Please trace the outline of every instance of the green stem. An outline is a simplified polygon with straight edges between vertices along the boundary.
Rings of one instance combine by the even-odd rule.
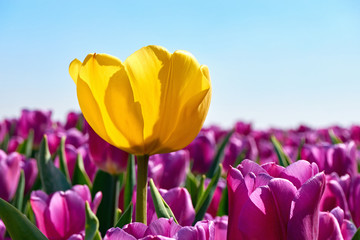
[[[145,224],[147,224],[147,207],[146,209],[147,203],[147,180],[148,164],[149,156],[147,155],[143,155],[141,156],[137,156],[137,184],[136,205],[136,220],[137,222],[141,222]]]

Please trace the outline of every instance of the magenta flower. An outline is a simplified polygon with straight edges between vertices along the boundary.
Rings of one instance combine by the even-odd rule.
[[[195,210],[192,204],[191,197],[189,193],[186,188],[175,187],[169,190],[159,189],[160,194],[169,206],[174,214],[175,217],[180,225],[185,226],[191,225],[195,218]],[[150,191],[150,188],[148,188],[147,201],[147,223],[149,224],[156,220],[157,218]],[[135,206],[136,203],[136,191],[133,191],[132,201]],[[135,217],[135,214],[132,216]]]
[[[149,172],[148,176],[153,179],[155,184],[158,188],[169,189],[176,187],[178,187],[185,181],[187,173],[189,169],[190,159],[189,152],[186,150],[179,150],[179,151],[163,154],[157,154],[150,157],[149,164]]]
[[[19,146],[24,140],[22,137],[18,136],[15,136],[11,137],[8,143],[7,152],[8,153],[16,152]]]
[[[248,141],[244,138],[241,137],[238,133],[234,133],[230,138],[224,151],[223,170],[225,173],[229,170],[231,166],[233,166],[236,161],[237,158],[243,151],[250,152],[250,145]]]
[[[76,185],[71,189],[64,192],[62,191],[56,192],[50,195],[48,195],[42,191],[35,191],[31,193],[30,202],[36,218],[37,226],[49,240],[56,240],[67,239],[74,234],[80,234],[85,229],[85,202],[88,201],[93,212],[96,213],[102,197],[102,193],[98,191],[92,202],[90,191],[86,185]]]
[[[0,197],[7,201],[11,200],[15,194],[17,187],[20,175],[20,170],[21,170],[20,166],[22,158],[21,155],[15,152],[8,155],[4,152],[5,151],[0,150]]]
[[[264,168],[246,159],[238,168],[232,168],[228,173],[227,179],[229,192],[229,212],[228,239],[315,239],[318,235],[319,213],[319,203],[325,187],[325,175],[322,173],[317,173],[317,166],[304,161],[299,161],[290,165],[281,172],[278,178],[274,178],[268,174]]]
[[[188,149],[190,153],[190,157],[193,161],[192,171],[197,173],[202,174],[206,173],[209,169],[212,163],[212,161],[216,152],[216,145],[215,136],[213,131],[201,131],[195,139],[190,143],[186,149]]]
[[[349,191],[348,201],[352,219],[357,228],[359,228],[360,226],[360,209],[359,205],[360,193],[360,176],[358,173],[352,180]]]
[[[36,110],[32,111],[26,109],[22,110],[21,115],[19,119],[17,127],[18,135],[25,139],[27,138],[30,130],[32,129],[34,132],[34,145],[39,145],[42,139],[45,132],[48,128],[51,128],[52,121],[51,120],[51,111],[42,111]]]
[[[118,174],[127,170],[126,169],[129,154],[128,153],[113,146],[108,143],[98,136],[92,128],[86,123],[87,129],[89,136],[89,146],[91,158],[96,166],[100,169],[107,172],[111,174]]]
[[[1,219],[0,220],[0,240],[4,240],[5,238],[6,227],[5,226]]]
[[[235,130],[238,134],[246,136],[252,131],[252,127],[251,123],[247,123],[240,121],[235,124]]]
[[[318,240],[325,240],[332,239],[336,240],[338,239],[351,240],[357,230],[354,224],[348,220],[344,219],[344,213],[342,209],[337,207],[330,212],[320,212],[319,219],[319,233]]]
[[[22,155],[22,160],[20,163],[20,165],[24,172],[25,182],[25,188],[24,192],[25,194],[29,193],[35,182],[38,176],[38,171],[36,159],[31,158],[29,159]]]
[[[326,211],[330,211],[334,208],[339,207],[344,211],[346,220],[351,218],[349,209],[346,196],[343,188],[341,185],[341,181],[339,177],[338,177],[336,173],[331,174],[333,175],[327,175],[326,178],[326,184],[323,196],[322,197],[320,203],[320,210],[325,212]]]
[[[214,217],[216,216],[221,199],[223,191],[226,186],[226,182],[224,179],[220,178],[218,183],[214,192],[214,194],[208,209],[207,212],[208,213],[212,216]],[[210,183],[210,179],[206,179],[205,182],[205,188]]]
[[[327,154],[327,158],[325,162],[325,166],[324,167],[325,173],[329,174],[335,172],[340,176],[347,174],[354,176],[357,172],[357,152],[355,143],[352,141],[345,144],[337,144],[328,149]]]

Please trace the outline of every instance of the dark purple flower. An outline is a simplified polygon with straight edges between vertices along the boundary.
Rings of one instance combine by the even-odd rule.
[[[215,136],[213,131],[201,131],[198,135],[189,145],[186,149],[188,149],[190,153],[190,158],[194,160],[193,161],[192,171],[197,173],[202,174],[206,173],[209,169],[212,163],[214,156],[216,152],[216,145]]]
[[[240,121],[235,124],[235,130],[238,134],[246,136],[246,135],[250,134],[251,130],[252,132],[252,127],[251,123],[247,123]]]
[[[96,166],[100,169],[107,172],[111,174],[118,174],[127,170],[126,169],[129,154],[126,152],[115,147],[111,145],[105,141],[95,133],[93,129],[87,124],[87,131],[89,135],[89,147],[91,158]]]
[[[34,184],[36,180],[38,175],[38,171],[36,159],[31,158],[29,159],[28,159],[24,156],[22,156],[22,160],[20,164],[20,165],[24,172],[25,182],[25,188],[24,192],[25,194],[29,193]]]
[[[149,164],[149,172],[148,176],[153,179],[155,184],[158,188],[169,189],[180,186],[185,181],[187,173],[189,169],[190,159],[189,152],[186,150],[179,150],[179,151],[163,154],[157,154],[150,157]]]
[[[21,115],[18,122],[17,131],[18,129],[18,134],[25,139],[27,138],[30,130],[32,129],[34,132],[34,145],[39,145],[42,139],[44,134],[48,128],[50,128],[52,123],[51,118],[51,111],[44,111],[36,110],[32,111],[25,109],[21,111]]]

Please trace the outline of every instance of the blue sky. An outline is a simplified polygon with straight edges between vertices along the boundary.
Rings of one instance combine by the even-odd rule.
[[[172,52],[180,48],[191,52],[201,63],[209,66],[213,87],[213,97],[206,124],[215,123],[230,127],[237,119],[252,121],[256,127],[294,127],[303,122],[318,127],[336,123],[346,126],[360,121],[360,1],[233,1],[115,1],[91,3],[90,1],[44,1],[0,1],[0,118],[18,116],[22,107],[49,109],[53,110],[55,118],[63,120],[67,111],[79,109],[74,84],[68,74],[68,65],[75,58],[82,60],[89,52],[106,53],[116,56],[122,60],[141,47],[151,44],[162,45]]]

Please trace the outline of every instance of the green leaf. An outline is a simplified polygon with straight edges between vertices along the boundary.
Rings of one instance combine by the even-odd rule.
[[[93,184],[92,193],[93,198],[97,192],[101,191],[103,196],[96,215],[99,221],[100,227],[99,226],[100,231],[104,236],[109,228],[113,227],[116,220],[116,212],[118,208],[119,186],[119,180],[118,176],[114,176],[110,174],[100,170],[97,171]]]
[[[90,207],[88,202],[86,200],[85,209],[86,214],[85,233],[85,240],[101,240],[101,236],[98,229],[99,229],[99,222],[96,216],[92,211]]]
[[[6,133],[3,140],[0,145],[0,149],[5,150],[3,151],[7,152],[8,145],[10,138],[9,133]]]
[[[43,189],[48,195],[57,191],[65,191],[71,188],[69,183],[66,178],[60,170],[54,166],[48,147],[47,141],[47,137],[45,135],[40,144],[39,155],[37,159],[37,164],[40,177]]]
[[[60,168],[61,172],[65,175],[66,179],[70,182],[71,181],[69,171],[68,169],[66,156],[65,151],[65,143],[66,139],[67,138],[63,137],[61,139],[60,145],[58,150],[58,154],[59,158]]]
[[[25,185],[25,181],[24,172],[25,171],[21,170],[20,176],[17,188],[13,202],[13,204],[18,210],[22,212],[23,206],[24,193]]]
[[[24,155],[29,158],[31,157],[33,145],[34,133],[33,129],[30,129],[27,139],[26,139],[18,146],[17,151],[18,152]]]
[[[196,212],[195,219],[193,225],[197,222],[203,219],[204,216],[210,204],[212,199],[219,180],[221,175],[222,168],[221,164],[220,164],[215,173],[215,174],[208,185],[204,193],[200,199],[197,203],[195,209],[195,214]]]
[[[352,240],[360,240],[360,228],[358,228],[356,232],[352,238]]]
[[[303,147],[305,143],[305,138],[302,138],[298,148],[297,154],[297,158],[295,159],[300,160],[301,160],[301,152]]]
[[[231,136],[234,132],[234,130],[231,130],[224,138],[224,139],[220,145],[212,162],[212,164],[206,176],[209,178],[212,178],[217,170],[219,166],[220,163],[222,163],[224,152],[226,146]]]
[[[198,191],[198,182],[195,176],[189,171],[189,173],[187,175],[185,183],[185,187],[188,191],[191,197],[191,199],[194,207],[196,204],[197,197]]]
[[[92,188],[92,184],[91,181],[88,176],[84,168],[83,161],[83,159],[80,153],[78,153],[77,158],[76,164],[74,170],[72,184],[74,185],[78,184],[83,185],[87,185],[91,191]]]
[[[338,144],[343,143],[341,139],[335,135],[334,131],[332,130],[334,129],[330,129],[328,132],[331,139],[332,144]]]
[[[273,145],[279,161],[279,165],[285,167],[291,164],[291,162],[289,158],[285,153],[281,145],[278,141],[275,136],[271,136],[271,141]]]
[[[159,218],[168,218],[172,217],[175,223],[179,224],[178,223],[171,209],[161,196],[152,179],[151,178],[149,182],[151,194],[155,210],[158,217]]]
[[[205,185],[205,179],[206,179],[205,175],[202,175],[200,181],[199,187],[197,191],[198,192],[197,194],[197,198],[196,202],[198,203],[200,200],[203,194],[204,194],[205,188],[204,183]]]
[[[239,165],[245,158],[247,151],[246,149],[245,149],[241,151],[237,157],[234,164],[233,163],[233,167],[235,167]]]
[[[228,215],[228,189],[226,185],[225,188],[223,190],[220,202],[218,207],[217,216],[221,216]]]
[[[130,154],[129,155],[127,169],[126,176],[126,180],[124,190],[124,208],[130,204],[132,199],[133,190],[136,183],[135,164],[135,160],[134,155]]]
[[[10,204],[0,198],[0,217],[4,223],[8,232],[13,240],[47,240],[47,238],[42,234],[38,228],[34,225],[18,210]]]
[[[133,207],[133,203],[131,202],[127,207],[124,212],[121,216],[117,222],[115,226],[116,227],[122,228],[123,226],[132,222]]]

